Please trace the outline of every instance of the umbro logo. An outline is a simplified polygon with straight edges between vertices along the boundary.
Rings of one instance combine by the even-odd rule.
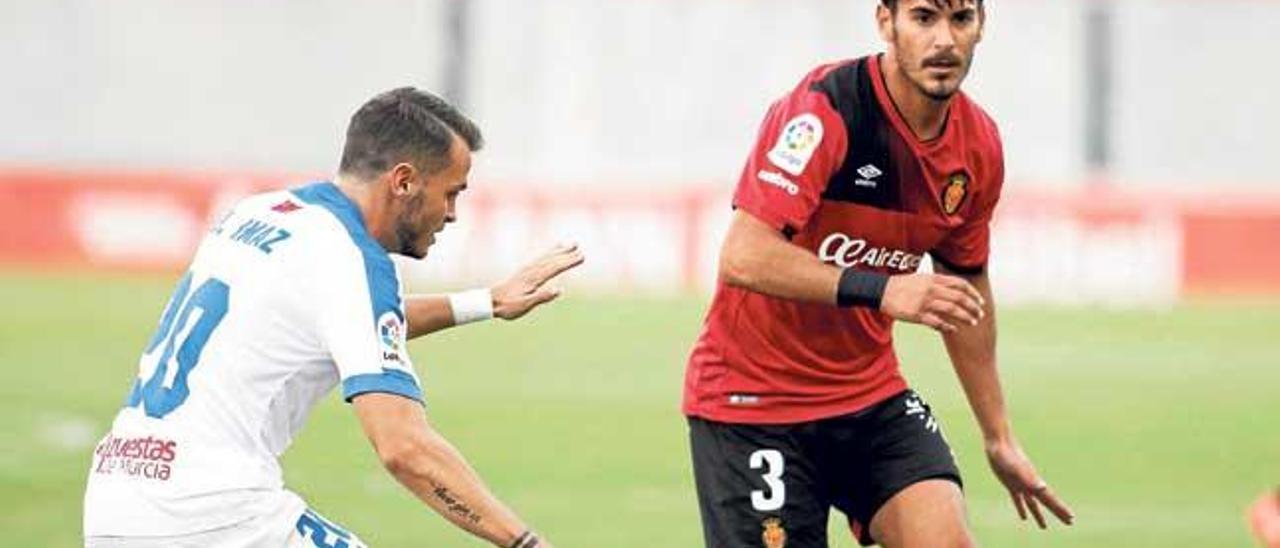
[[[868,164],[855,170],[861,178],[855,180],[855,185],[862,187],[875,188],[878,183],[874,179],[884,174],[883,172],[873,164]]]

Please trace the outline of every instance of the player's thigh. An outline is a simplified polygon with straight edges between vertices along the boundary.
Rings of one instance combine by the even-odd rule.
[[[876,516],[892,501],[918,484],[942,480],[959,496],[961,482],[958,469],[940,426],[926,403],[914,391],[906,391],[851,418],[840,418],[824,422],[822,434],[839,460],[825,463],[838,469],[830,474],[837,479],[833,499],[836,506],[848,516],[854,534],[863,545],[886,541],[877,536],[873,523]],[[964,524],[962,497],[955,518],[960,525]],[[909,505],[906,511],[912,511],[917,506]]]
[[[285,546],[289,548],[367,548],[366,544],[353,533],[310,508],[306,508],[294,521],[293,529]]]
[[[896,494],[877,511],[871,522],[872,535],[880,545],[886,548],[961,548],[975,545],[966,522],[964,501],[959,486],[950,480],[934,479],[914,483]]]
[[[823,548],[827,546],[826,528],[829,504],[821,492],[822,482],[790,426],[732,425],[692,418],[689,422],[694,474],[706,546],[713,548],[761,547],[770,548]]]

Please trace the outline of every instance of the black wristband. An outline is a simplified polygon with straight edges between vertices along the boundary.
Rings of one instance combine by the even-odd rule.
[[[510,548],[536,548],[540,545],[540,540],[535,533],[530,530],[527,530],[519,536],[510,544]]]
[[[842,273],[837,288],[836,302],[838,306],[847,308],[857,306],[879,310],[889,277],[885,274],[856,270],[852,268],[845,268]]]

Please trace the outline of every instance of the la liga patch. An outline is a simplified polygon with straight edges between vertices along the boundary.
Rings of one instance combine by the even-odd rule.
[[[384,367],[389,365],[403,367],[407,361],[404,356],[405,346],[405,333],[403,327],[403,323],[395,312],[386,312],[378,319],[378,331]]]
[[[768,160],[780,169],[793,175],[801,175],[822,140],[824,133],[824,128],[820,119],[812,113],[805,113],[792,118],[783,128],[776,143],[767,155]]]

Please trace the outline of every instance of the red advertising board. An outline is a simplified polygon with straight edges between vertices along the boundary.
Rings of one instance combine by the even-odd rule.
[[[1024,301],[1160,302],[1200,292],[1280,292],[1280,257],[1268,251],[1280,248],[1280,195],[1260,192],[1208,196],[1100,186],[1050,190],[1007,185],[994,230],[993,272],[1005,296]],[[437,285],[455,285],[498,277],[540,248],[562,239],[579,240],[591,257],[577,282],[605,290],[682,290],[706,287],[714,275],[716,253],[729,213],[726,184],[655,189],[478,184],[464,198],[460,222],[445,232],[431,258],[422,265],[405,264],[410,275]],[[302,183],[307,178],[263,175],[0,169],[0,264],[123,269],[177,269],[186,262],[212,216],[248,193]]]

